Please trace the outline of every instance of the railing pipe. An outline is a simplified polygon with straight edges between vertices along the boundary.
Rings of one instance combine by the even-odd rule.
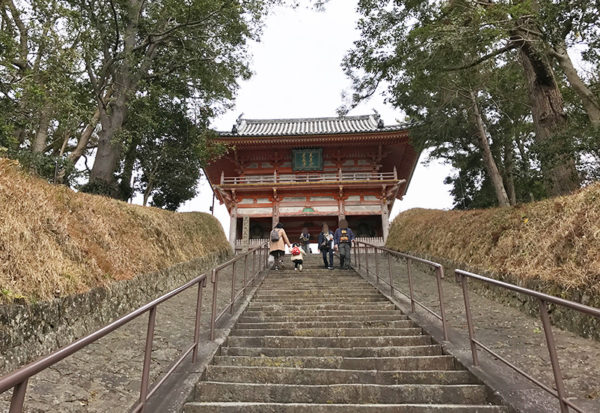
[[[192,356],[192,363],[196,363],[199,347],[199,343],[200,329],[202,306],[203,290],[206,284],[206,279],[205,279],[198,283],[198,287],[196,305],[196,309],[194,331],[194,348]]]
[[[248,258],[248,254],[246,254],[244,259],[244,263],[243,282],[243,289],[242,287],[243,292],[243,296],[246,296],[247,278],[247,268],[248,262],[247,264]]]
[[[11,399],[11,403],[9,413],[21,413],[23,410],[26,391],[28,383],[28,377],[15,386],[13,392]]]
[[[440,315],[441,317],[444,341],[448,341],[447,321],[446,319],[444,301],[443,296],[443,292],[442,281],[444,277],[444,273],[443,266],[439,265],[436,270],[436,276],[438,293],[440,309]]]
[[[477,349],[477,345],[475,339],[475,334],[472,316],[469,297],[467,284],[468,282],[467,277],[461,274],[458,274],[461,284],[462,288],[465,307],[465,312],[467,323],[468,332],[473,364],[475,366],[479,366],[479,363]]]
[[[218,271],[215,267],[212,272],[211,279],[213,285],[212,300],[212,307],[210,325],[210,340],[214,342],[215,336],[215,324],[217,308],[217,297],[218,275]]]
[[[368,246],[365,253],[365,262],[366,272],[368,276],[369,274],[369,261],[368,256],[369,252],[368,251]]]
[[[232,274],[231,293],[230,314],[233,314],[234,305],[235,301],[235,292],[236,272],[236,265],[237,261],[234,261],[232,265]]]
[[[565,402],[566,398],[566,393],[561,372],[551,325],[548,313],[546,302],[539,298],[539,306],[541,319],[543,326],[548,350],[552,367],[559,400],[561,413],[568,413],[569,409]]]
[[[390,294],[393,298],[394,294],[393,279],[391,264],[391,254],[389,253],[387,254],[388,268],[389,278]]]
[[[375,250],[375,258],[374,256],[375,263],[376,281],[377,284],[379,284],[379,259],[378,255],[381,255],[377,252],[380,250],[376,249]]]
[[[411,306],[411,312],[415,313],[415,302],[413,285],[412,278],[411,259],[407,257],[407,274],[409,289],[409,294]]]
[[[502,287],[516,292],[521,293],[541,299],[549,303],[557,304],[594,316],[600,318],[600,309],[596,308],[543,293],[533,290],[486,277],[466,271],[456,269],[455,273],[467,276],[467,277],[479,280],[494,285]]]
[[[155,325],[156,323],[156,319],[157,307],[155,306],[150,309],[149,314],[147,332],[144,355],[143,367],[141,381],[139,400],[141,404],[141,409],[139,410],[143,413],[148,392],[149,382],[150,367],[153,343]]]
[[[60,349],[5,376],[0,378],[0,393],[13,389],[9,413],[22,413],[29,378],[35,375],[128,323],[145,313],[149,312],[148,324],[140,389],[140,398],[132,411],[137,412],[143,409],[147,400],[157,389],[174,371],[191,352],[193,363],[197,357],[201,317],[202,297],[202,289],[206,287],[207,274],[203,274],[126,315],[98,330]],[[198,283],[198,292],[195,323],[194,342],[180,357],[154,386],[149,391],[149,375],[157,308],[160,303],[164,302],[186,290]],[[252,253],[254,258],[257,251],[260,255],[267,244],[263,243],[244,254],[214,268],[211,274],[211,280],[213,284],[213,298],[211,320],[211,340],[214,340],[216,316],[216,302],[218,286],[218,271],[244,258],[247,267],[247,254]]]

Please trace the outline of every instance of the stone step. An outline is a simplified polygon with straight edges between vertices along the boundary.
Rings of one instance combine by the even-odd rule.
[[[251,302],[254,304],[261,305],[295,303],[322,303],[355,302],[380,302],[391,303],[380,295],[370,295],[368,296],[313,296],[281,297],[276,297],[268,299],[256,299]]]
[[[276,367],[258,367],[209,365],[206,371],[205,380],[216,382],[257,383],[267,383],[313,385],[341,384],[345,383],[354,384],[373,384],[386,385],[409,384],[480,384],[474,376],[467,371],[462,370],[404,371],[349,370],[331,369],[323,369]]]
[[[387,315],[341,315],[336,315],[332,316],[324,315],[307,316],[303,315],[287,316],[267,316],[263,314],[247,316],[243,314],[238,320],[239,323],[266,323],[277,322],[322,322],[367,321],[379,322],[380,321],[385,321],[408,320],[408,316],[399,311],[396,311]]]
[[[344,289],[342,292],[332,291],[317,291],[308,289],[304,290],[297,289],[295,290],[273,290],[270,292],[257,293],[254,297],[255,300],[261,300],[285,297],[334,297],[341,296],[345,297],[364,296],[381,296],[381,294],[374,289],[368,290],[361,289],[351,290]]]
[[[267,277],[268,280],[279,280],[282,273],[288,273],[299,278],[310,278],[318,280],[322,278],[331,277],[342,277],[356,280],[360,280],[360,276],[354,271],[349,271],[344,269],[340,269],[338,265],[334,266],[334,270],[330,270],[321,265],[311,266],[310,270],[299,272],[293,270],[293,264],[291,266],[284,262],[285,268],[284,270],[270,271]]]
[[[333,304],[362,306],[363,305],[377,304],[389,307],[394,307],[394,305],[384,298],[366,298],[337,298],[333,299],[325,298],[316,298],[308,299],[304,298],[286,299],[275,301],[265,301],[259,300],[250,303],[250,308],[267,306],[296,305],[314,305]]]
[[[295,403],[269,403],[247,402],[191,402],[186,404],[183,413],[238,413],[242,411],[246,413],[303,413],[307,412],[314,413],[393,413],[459,413],[508,413],[508,409],[501,406],[484,405],[442,404],[438,405],[426,404],[329,404]]]
[[[335,315],[339,315],[343,316],[348,315],[368,315],[372,316],[387,315],[392,315],[396,312],[403,314],[397,310],[360,310],[302,310],[298,311],[282,310],[283,311],[275,310],[264,310],[266,311],[248,309],[243,313],[247,317],[260,317],[261,315],[272,316],[298,316],[302,315],[307,316],[314,316],[327,315],[331,316]]]
[[[339,293],[347,289],[352,290],[360,289],[361,287],[365,287],[369,290],[374,289],[370,284],[363,280],[352,281],[339,278],[336,279],[332,278],[324,281],[318,282],[306,280],[298,280],[291,277],[284,278],[280,279],[279,282],[264,281],[261,287],[261,292],[267,292],[284,289],[301,290],[306,290],[311,289],[315,292],[314,288],[321,287],[332,293]],[[340,288],[340,284],[344,286],[344,288]]]
[[[266,322],[246,323],[238,322],[235,327],[239,329],[264,329],[287,328],[372,328],[402,328],[415,327],[416,325],[412,320],[369,320],[367,321],[316,321],[282,322]]]
[[[307,303],[299,301],[295,303],[285,303],[277,304],[271,303],[267,304],[259,303],[251,303],[248,307],[248,311],[295,311],[306,310],[310,311],[327,310],[359,310],[363,309],[376,310],[394,310],[397,308],[391,303],[382,301],[378,302],[354,303],[350,302],[344,303],[318,302]]]
[[[314,278],[323,278],[327,277],[336,278],[356,278],[357,276],[355,272],[351,270],[347,270],[336,268],[330,270],[323,268],[313,268],[303,272],[293,270],[293,264],[284,264],[284,269],[280,270],[271,270],[269,274],[269,278],[278,278],[280,279],[286,277],[302,278],[307,273]]]
[[[241,329],[237,328],[231,331],[230,336],[289,336],[312,337],[337,337],[390,336],[413,336],[422,334],[422,328],[379,328],[374,327],[370,328],[300,328],[278,329],[267,329],[263,330],[251,329]]]
[[[442,355],[442,350],[440,345],[420,345],[418,346],[411,346],[369,347],[358,347],[342,348],[330,347],[308,348],[277,348],[245,347],[221,347],[219,355],[240,356],[267,357],[288,356],[311,356],[324,357],[329,356],[352,357],[395,357],[418,356],[425,356]]]
[[[316,368],[328,369],[371,370],[375,369],[383,371],[400,370],[458,370],[454,357],[445,355],[437,356],[382,357],[359,357],[361,358],[332,356],[323,357],[301,356],[261,357],[235,356],[214,356],[213,365],[279,367]]]
[[[425,335],[419,335],[417,336],[406,336],[400,337],[394,336],[372,337],[304,337],[282,336],[247,337],[237,336],[230,336],[227,340],[227,345],[233,347],[268,347],[303,348],[326,347],[339,347],[343,348],[354,347],[379,347],[402,346],[428,345],[432,344],[431,336]]]
[[[300,403],[311,403],[317,401],[326,401],[330,403],[415,403],[486,404],[486,388],[481,385],[393,385],[359,384],[309,385],[263,384],[210,382],[201,382],[196,387],[196,401],[215,401],[259,402]]]

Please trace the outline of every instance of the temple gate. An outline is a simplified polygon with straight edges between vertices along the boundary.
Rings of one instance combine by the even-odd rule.
[[[385,125],[378,115],[328,118],[254,120],[239,118],[231,132],[220,132],[217,141],[231,146],[230,152],[206,167],[206,173],[217,198],[226,205],[230,216],[230,242],[237,248],[267,239],[270,231],[276,223],[281,221],[292,242],[298,239],[303,226],[316,236],[325,221],[334,230],[340,218],[346,218],[357,237],[369,238],[376,243],[383,243],[388,236],[389,214],[395,201],[402,198],[406,192],[419,155],[411,145],[408,135],[409,124]]]

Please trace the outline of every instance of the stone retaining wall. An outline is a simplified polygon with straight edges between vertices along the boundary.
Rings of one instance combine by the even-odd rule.
[[[530,280],[525,281],[509,274],[495,274],[483,271],[442,258],[414,252],[409,253],[442,264],[445,272],[445,281],[453,283],[457,282],[454,276],[454,268],[468,271],[501,281],[593,307],[600,308],[600,296],[595,296],[586,291],[579,289],[565,290],[553,283]],[[600,340],[600,319],[560,306],[549,304],[550,317],[552,324],[577,334],[583,337]],[[506,289],[470,279],[469,286],[483,296],[518,309],[523,312],[539,319],[539,299],[511,291]]]
[[[154,273],[137,276],[129,280],[116,282],[107,287],[96,288],[86,293],[55,299],[49,302],[40,302],[27,305],[12,304],[8,305],[0,305],[0,374],[3,374],[68,344],[90,333],[190,280],[229,258],[231,254],[231,250],[223,250],[192,261],[175,265]]]

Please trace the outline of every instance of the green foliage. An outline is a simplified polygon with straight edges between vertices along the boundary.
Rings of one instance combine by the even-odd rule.
[[[73,163],[67,158],[59,156],[53,156],[40,153],[33,153],[27,150],[9,151],[7,153],[8,157],[18,160],[21,165],[27,170],[47,180],[52,183],[55,183],[57,173],[62,170],[65,174],[65,182],[70,184],[73,183],[77,176]]]
[[[425,2],[409,0],[360,0],[358,8],[361,18],[358,24],[361,36],[343,60],[343,68],[352,81],[353,92],[342,113],[381,90],[389,103],[405,112],[406,116],[420,125],[410,132],[416,148],[431,148],[431,157],[443,159],[459,170],[457,176],[447,178],[447,183],[452,183],[456,206],[461,208],[491,206],[495,203],[489,174],[483,163],[470,93],[475,93],[493,157],[506,186],[510,181],[515,183],[516,202],[522,202],[548,195],[543,188],[542,166],[549,169],[574,153],[579,154],[580,170],[587,160],[586,172],[588,177],[597,176],[593,171],[600,169],[595,142],[599,142],[597,131],[590,129],[577,95],[563,75],[557,79],[566,100],[565,108],[568,112],[568,128],[553,128],[551,138],[537,143],[531,110],[532,98],[525,79],[520,48],[522,36],[527,35],[533,51],[544,59],[552,57],[553,48],[566,38],[571,46],[584,38],[593,45],[598,36],[597,17],[599,6],[596,1],[590,10],[584,1],[558,2],[549,0],[497,1],[492,3],[457,0],[449,2]],[[583,56],[596,68],[600,60],[588,49]],[[597,76],[588,79],[588,84],[600,98]]]
[[[143,194],[145,199],[151,198],[151,205],[175,211],[184,202],[192,198],[197,194],[196,185],[200,177],[201,170],[209,160],[223,153],[224,148],[211,142],[212,133],[207,129],[208,116],[193,123],[187,115],[185,103],[162,98],[159,92],[139,98],[133,102],[128,120],[124,127],[124,133],[128,136],[129,150],[135,152],[135,164],[139,173],[131,190]]]
[[[136,191],[145,191],[144,180],[149,181],[154,202],[170,209],[194,195],[200,168],[207,157],[217,154],[205,144],[208,121],[231,106],[241,80],[250,77],[248,43],[259,40],[263,18],[273,5],[291,3],[284,0],[251,0],[240,2],[225,0],[160,0],[149,2],[141,0],[86,2],[75,0],[33,0],[29,2],[5,0],[0,5],[0,145],[34,170],[46,177],[54,176],[51,163],[66,156],[73,163],[82,157],[94,156],[94,166],[83,173],[92,173],[103,162],[110,178],[94,176],[94,181],[82,186],[82,190],[128,200]],[[72,186],[72,166],[60,163],[58,179]],[[139,102],[151,95],[156,108],[140,108]],[[137,124],[142,126],[140,132],[126,125]],[[169,125],[161,117],[174,115]],[[160,172],[149,173],[158,164]],[[162,169],[174,171],[169,177]],[[131,183],[134,176],[138,178],[132,188]],[[181,130],[173,126],[179,121]]]

